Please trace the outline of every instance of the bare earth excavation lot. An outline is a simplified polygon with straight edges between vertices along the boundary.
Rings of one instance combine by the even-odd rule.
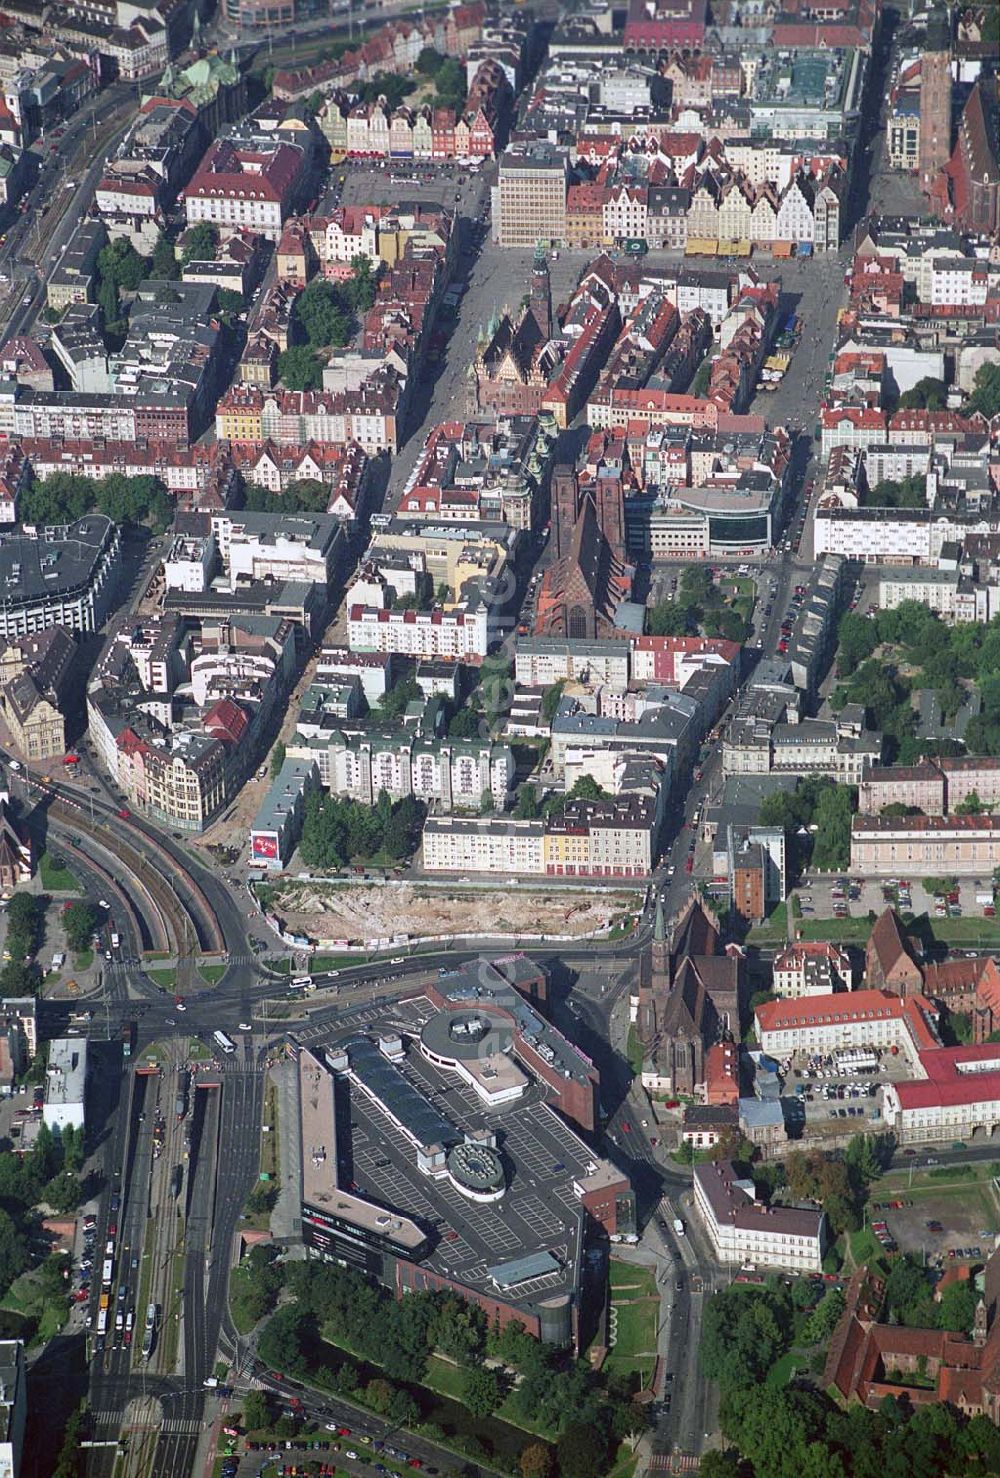
[[[641,907],[641,895],[625,891],[611,893],[513,890],[495,893],[487,889],[424,889],[408,883],[321,885],[291,881],[277,884],[267,894],[268,907],[285,920],[286,928],[318,940],[321,946],[337,943],[367,944],[386,938],[464,935],[535,935],[582,937],[605,929]]]

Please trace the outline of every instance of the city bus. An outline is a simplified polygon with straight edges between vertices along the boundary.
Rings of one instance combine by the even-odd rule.
[[[216,1045],[225,1053],[230,1054],[235,1052],[235,1043],[225,1033],[220,1030],[216,1030],[213,1034],[213,1039]]]

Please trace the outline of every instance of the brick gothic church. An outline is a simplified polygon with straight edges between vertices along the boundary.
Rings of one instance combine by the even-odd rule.
[[[544,576],[538,597],[534,634],[575,638],[601,638],[615,634],[615,613],[622,602],[631,596],[632,570],[625,553],[624,498],[625,445],[617,457],[614,447],[609,448],[594,472],[582,481],[573,467],[562,465],[554,467],[551,482],[551,530],[555,559]]]

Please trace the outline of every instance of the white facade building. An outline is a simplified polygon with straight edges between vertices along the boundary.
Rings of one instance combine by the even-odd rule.
[[[353,652],[394,652],[409,656],[451,658],[458,661],[478,661],[487,655],[489,643],[489,612],[484,601],[472,607],[461,607],[450,610],[439,609],[430,611],[394,610],[388,611],[361,605],[350,606],[348,614],[348,644]]]
[[[789,1269],[798,1272],[821,1272],[826,1240],[825,1216],[822,1210],[764,1206],[756,1201],[752,1182],[740,1180],[731,1161],[722,1161],[694,1166],[694,1205],[718,1259],[724,1264]]]

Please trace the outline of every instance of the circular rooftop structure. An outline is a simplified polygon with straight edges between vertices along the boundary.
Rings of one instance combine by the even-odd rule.
[[[488,1009],[471,1007],[440,1011],[429,1019],[421,1031],[421,1042],[433,1058],[443,1064],[480,1059],[509,1050],[512,1038],[512,1027],[509,1018]]]
[[[465,1142],[454,1147],[448,1154],[446,1164],[449,1178],[456,1189],[463,1195],[478,1202],[491,1202],[499,1200],[505,1194],[506,1178],[501,1155],[489,1145]]]

